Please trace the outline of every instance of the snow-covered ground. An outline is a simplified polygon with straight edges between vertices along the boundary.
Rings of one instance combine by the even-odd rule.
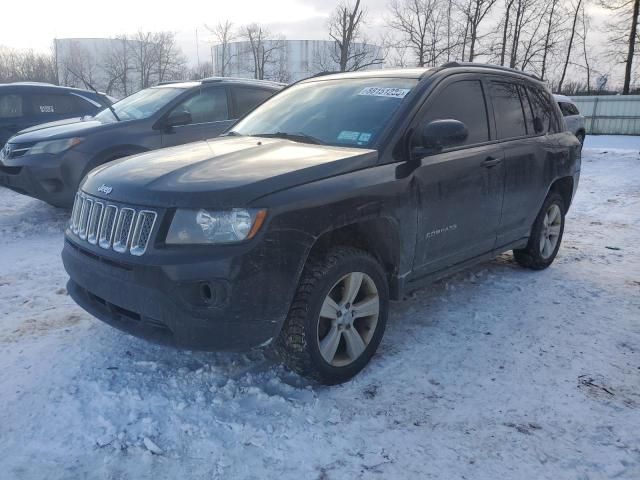
[[[353,381],[333,388],[309,385],[257,353],[247,355],[194,353],[154,346],[105,326],[74,305],[64,290],[66,279],[59,257],[67,213],[1,189],[0,198],[0,479],[273,479],[523,479],[640,479],[640,140],[600,137],[587,140],[580,190],[568,218],[564,242],[556,263],[543,273],[520,269],[508,255],[414,293],[404,301],[393,304],[387,333],[373,363]]]

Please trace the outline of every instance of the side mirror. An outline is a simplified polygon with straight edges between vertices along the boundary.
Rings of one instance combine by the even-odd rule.
[[[427,124],[420,127],[416,133],[418,142],[414,143],[414,151],[417,148],[419,154],[425,154],[437,152],[444,148],[461,144],[468,138],[468,129],[465,124],[457,120],[449,119],[435,120]]]
[[[182,126],[192,123],[192,117],[189,111],[184,110],[182,111],[174,111],[165,119],[164,125],[166,128],[170,128],[178,126]]]

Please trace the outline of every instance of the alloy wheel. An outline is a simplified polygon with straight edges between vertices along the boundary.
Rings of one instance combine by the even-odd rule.
[[[324,360],[332,366],[341,367],[351,364],[361,356],[374,335],[378,321],[380,309],[380,301],[378,291],[372,278],[367,274],[360,272],[353,272],[344,276],[333,285],[323,302],[318,323],[317,339],[320,352]]]
[[[549,208],[545,214],[540,238],[540,253],[543,258],[546,259],[550,258],[554,251],[558,243],[560,236],[562,224],[562,216],[560,208],[557,204],[553,203]]]

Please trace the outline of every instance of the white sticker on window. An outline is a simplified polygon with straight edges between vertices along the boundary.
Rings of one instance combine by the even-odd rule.
[[[357,141],[360,135],[360,132],[354,131],[341,131],[338,136],[338,140],[349,141]]]
[[[409,93],[410,89],[406,88],[375,87],[366,87],[357,95],[368,96],[374,96],[383,97],[398,98],[402,99]]]
[[[358,142],[361,143],[368,143],[370,140],[372,136],[372,134],[370,133],[362,133],[359,135]]]
[[[39,107],[41,113],[54,113],[54,106],[46,105],[42,105]]]

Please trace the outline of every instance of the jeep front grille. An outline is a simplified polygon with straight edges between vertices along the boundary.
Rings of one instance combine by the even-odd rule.
[[[138,209],[127,206],[120,206],[106,202],[100,199],[91,197],[81,192],[77,192],[70,220],[70,231],[80,239],[104,249],[111,249],[119,253],[129,253],[136,256],[143,255],[147,249],[158,213],[145,209]]]

